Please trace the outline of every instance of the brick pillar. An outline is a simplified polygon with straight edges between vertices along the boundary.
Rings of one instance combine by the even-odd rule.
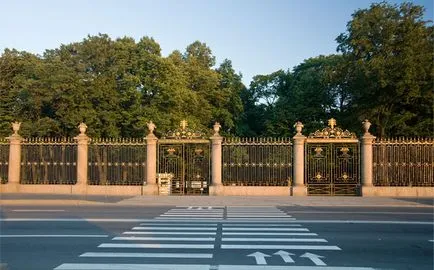
[[[85,193],[87,188],[88,174],[88,147],[90,138],[85,134],[87,128],[86,124],[82,123],[78,126],[80,134],[74,138],[77,142],[77,182],[73,189],[73,193],[77,193],[81,194]]]
[[[365,132],[361,138],[361,177],[362,191],[362,195],[368,195],[372,192],[373,184],[373,143],[376,137],[369,133],[369,128],[371,124],[368,120],[363,121],[363,125]]]
[[[9,154],[8,177],[8,190],[13,192],[17,192],[19,190],[20,180],[21,156],[21,145],[22,137],[18,133],[21,123],[19,122],[13,122],[12,126],[14,133],[8,137],[9,143]]]
[[[306,136],[302,135],[301,130],[302,132],[303,125],[301,122],[297,122],[294,126],[297,132],[293,138],[294,142],[293,153],[293,196],[306,196],[307,194],[306,188],[304,184],[304,147]]]

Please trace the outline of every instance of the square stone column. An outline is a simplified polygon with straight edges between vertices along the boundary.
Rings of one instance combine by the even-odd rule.
[[[85,194],[87,190],[88,174],[88,147],[90,138],[85,134],[87,127],[83,122],[78,126],[79,128],[80,134],[74,138],[77,142],[77,181],[73,188],[73,193],[81,194]]]
[[[146,187],[144,187],[144,192],[148,195],[158,195],[157,174],[157,143],[158,139],[153,133],[149,133],[146,138],[146,146],[147,144],[146,153]]]
[[[304,145],[306,140],[306,136],[301,133],[303,126],[302,122],[297,122],[294,126],[297,132],[293,138],[294,142],[293,153],[293,183],[292,192],[293,196],[307,196],[307,191],[306,187],[304,183],[304,158],[305,160],[304,153]]]
[[[9,140],[9,156],[8,173],[8,177],[7,190],[10,192],[18,192],[20,184],[21,154],[21,143],[23,139],[18,133],[21,123],[19,122],[13,122],[12,126],[14,133],[10,136],[6,138]]]
[[[210,137],[212,145],[211,154],[211,184],[209,190],[210,195],[219,195],[222,191],[223,186],[222,183],[222,145],[223,137],[219,135],[220,125],[217,121],[214,125],[214,136]]]

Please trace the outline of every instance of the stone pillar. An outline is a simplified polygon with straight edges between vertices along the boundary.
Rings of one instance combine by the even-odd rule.
[[[79,127],[80,134],[74,138],[77,142],[77,182],[73,189],[73,193],[85,194],[87,188],[88,174],[88,146],[90,138],[85,134],[87,127],[85,123],[80,123]]]
[[[9,155],[8,176],[8,190],[12,192],[16,192],[19,190],[20,180],[21,153],[21,145],[22,137],[18,133],[21,123],[19,122],[12,123],[12,128],[14,132],[11,136],[8,137],[10,145]]]
[[[221,126],[217,121],[213,126],[214,132],[213,137],[210,137],[212,145],[211,154],[211,185],[209,189],[210,191],[210,195],[217,195],[222,192],[223,185],[222,184],[222,145],[223,137],[219,133]]]
[[[362,195],[368,195],[372,192],[373,184],[373,143],[376,137],[369,133],[369,129],[371,124],[368,120],[364,120],[363,123],[364,133],[361,139],[361,175],[362,191]]]
[[[153,132],[156,127],[152,121],[147,124],[150,133],[146,137],[147,152],[146,165],[146,186],[143,193],[149,195],[158,195],[157,174],[157,143],[158,139]]]
[[[307,192],[306,188],[304,184],[304,145],[306,138],[301,132],[304,126],[301,122],[297,122],[294,126],[297,132],[293,138],[294,142],[293,153],[293,195],[296,196],[306,196]]]

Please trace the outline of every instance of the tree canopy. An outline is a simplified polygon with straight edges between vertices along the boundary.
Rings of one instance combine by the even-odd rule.
[[[346,31],[337,37],[337,54],[315,56],[305,60],[294,68],[254,76],[248,87],[243,84],[241,74],[235,71],[229,58],[219,64],[206,43],[195,41],[182,51],[177,50],[163,57],[157,40],[146,36],[137,41],[130,37],[112,38],[106,34],[90,35],[81,41],[61,45],[40,55],[6,48],[0,57],[0,136],[11,134],[10,121],[23,122],[21,132],[22,136],[75,136],[79,122],[86,122],[90,137],[143,137],[146,133],[146,123],[152,120],[157,126],[157,135],[178,126],[180,120],[185,119],[196,129],[209,129],[216,120],[222,125],[222,134],[229,136],[293,136],[293,123],[303,121],[306,134],[324,126],[328,118],[335,117],[342,127],[359,132],[363,119],[369,119],[373,124],[373,133],[378,136],[433,136],[434,30],[432,23],[423,20],[424,8],[408,2],[398,5],[383,2],[372,4],[369,8],[356,10],[347,25]]]

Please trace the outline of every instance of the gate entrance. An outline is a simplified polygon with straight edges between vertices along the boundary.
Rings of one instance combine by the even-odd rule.
[[[202,133],[193,131],[187,127],[187,122],[183,119],[179,129],[167,133],[166,136],[159,140],[158,155],[158,175],[164,175],[166,179],[165,184],[167,188],[167,193],[171,195],[205,195],[209,194],[210,175],[210,144],[209,140],[203,138]]]
[[[328,121],[329,127],[322,129],[310,134],[306,141],[305,155],[306,157],[306,164],[305,183],[307,187],[307,195],[356,196],[360,196],[359,155],[359,143],[355,134],[337,127],[336,126],[336,120],[332,118]]]

